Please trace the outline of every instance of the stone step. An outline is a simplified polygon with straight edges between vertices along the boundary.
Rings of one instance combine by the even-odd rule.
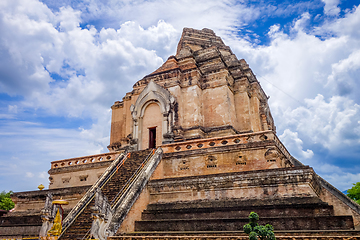
[[[208,236],[154,236],[118,236],[108,237],[108,240],[191,240],[215,240],[213,239],[220,240],[247,240],[250,238],[247,236],[222,236],[214,238],[214,236]],[[276,239],[281,240],[356,240],[360,239],[360,236],[304,236],[277,236],[276,234]]]
[[[156,220],[144,220],[135,222],[135,231],[242,231],[244,225],[248,223],[248,218],[226,218],[222,219],[178,219]],[[276,230],[298,230],[302,229],[307,230],[328,230],[353,229],[354,227],[352,216],[318,216],[316,217],[280,217],[282,218],[270,217],[266,218],[264,217],[259,220],[259,224],[263,225],[270,223]]]
[[[133,232],[125,234],[121,236],[116,236],[110,237],[107,239],[120,240],[135,240],[139,239],[144,240],[190,240],[211,240],[235,239],[242,240],[249,239],[247,235],[242,231],[179,231],[173,232],[166,231],[162,232]],[[276,229],[274,232],[277,239],[286,240],[351,240],[360,239],[360,230],[298,230],[276,231]]]
[[[141,151],[131,152],[130,157],[125,161],[124,165],[120,168],[119,169],[112,178],[102,189],[102,193],[108,198],[109,202],[112,202],[114,198],[130,178],[135,172],[140,165],[145,159],[151,151],[152,150],[143,150]]]
[[[142,232],[132,232],[121,234],[121,236],[149,236],[153,237],[160,236],[183,236],[187,237],[192,236],[211,236],[215,237],[220,236],[248,236],[242,231],[166,231],[148,232],[144,231]],[[341,236],[360,236],[360,230],[274,230],[275,235],[280,236]]]
[[[215,200],[212,203],[203,204],[203,203],[191,203],[183,204],[185,203],[177,204],[153,204],[148,206],[147,209],[142,212],[142,220],[176,219],[189,219],[212,218],[245,218],[249,216],[250,212],[254,211],[262,217],[300,216],[306,217],[307,216],[333,216],[333,206],[323,203],[295,203],[293,204],[285,203],[277,205],[262,205],[258,206],[250,205],[250,206],[238,201],[229,201],[221,204]]]
[[[17,226],[24,225],[22,226],[29,225],[42,225],[41,215],[39,214],[35,215],[25,216],[9,216],[5,215],[0,218],[0,226]]]
[[[94,200],[92,200],[82,213],[78,216],[70,227],[69,227],[61,238],[62,239],[81,239],[87,232],[90,228],[92,223],[92,219],[91,215],[92,211],[91,209],[94,205]]]
[[[226,208],[233,208],[237,207],[246,208],[258,207],[260,206],[264,208],[284,208],[297,206],[304,207],[314,207],[327,208],[331,206],[316,197],[290,197],[286,198],[279,198],[257,199],[251,199],[247,200],[241,199],[214,200],[207,200],[187,201],[181,202],[161,203],[157,203],[149,204],[147,208],[149,210],[173,210],[177,209],[198,208],[219,208],[217,207]]]

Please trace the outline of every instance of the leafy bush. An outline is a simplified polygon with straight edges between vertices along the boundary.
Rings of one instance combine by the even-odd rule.
[[[7,193],[4,191],[0,193],[0,209],[5,210],[11,210],[15,205],[13,201],[11,200],[10,196],[12,193],[12,191],[10,191]]]
[[[273,225],[267,224],[264,226],[257,223],[259,219],[259,215],[255,212],[251,212],[249,215],[249,223],[243,226],[244,232],[249,235],[249,239],[252,240],[258,240],[259,237],[262,240],[276,240],[274,233],[274,230],[272,226]]]
[[[347,196],[352,199],[359,204],[360,204],[360,182],[355,183],[357,184],[354,183],[352,188],[347,190]]]

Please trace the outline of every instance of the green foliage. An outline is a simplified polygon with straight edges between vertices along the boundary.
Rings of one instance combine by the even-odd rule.
[[[12,193],[12,191],[10,191],[7,193],[4,191],[0,193],[0,209],[5,210],[11,210],[15,205],[13,201],[11,200],[10,196]]]
[[[253,212],[252,212],[249,214],[249,218],[250,222],[257,222],[259,219],[259,215],[257,213]]]
[[[254,227],[258,226],[257,220],[258,222],[259,218],[259,215],[257,213],[253,212],[251,212],[249,216],[249,223],[252,228],[256,228]]]
[[[257,240],[258,239],[257,234],[256,232],[250,232],[249,235],[249,239],[252,240]]]
[[[247,224],[243,226],[244,231],[246,234],[250,234],[251,233],[253,228],[252,228],[250,224]]]
[[[347,190],[347,196],[352,199],[359,204],[360,204],[360,182],[355,183],[357,184],[354,183],[352,188]]]
[[[264,226],[257,223],[259,219],[259,217],[257,213],[253,212],[251,212],[249,216],[249,223],[245,225],[244,226],[243,228],[245,233],[249,235],[249,239],[252,240],[258,240],[259,237],[262,240],[276,240],[274,233],[274,230],[272,226],[273,225],[267,224]]]

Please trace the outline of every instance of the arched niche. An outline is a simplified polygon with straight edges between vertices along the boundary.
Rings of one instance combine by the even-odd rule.
[[[139,150],[148,148],[148,146],[143,146],[146,141],[143,141],[143,138],[149,136],[146,133],[145,135],[143,125],[144,125],[143,120],[146,109],[153,104],[157,104],[159,106],[161,114],[157,117],[161,118],[161,126],[157,126],[162,130],[160,136],[162,144],[173,142],[172,131],[171,127],[174,125],[174,110],[175,98],[171,95],[169,91],[152,81],[144,88],[144,90],[140,94],[135,103],[135,105],[131,105],[131,111],[133,122],[133,138],[135,143],[134,149]]]

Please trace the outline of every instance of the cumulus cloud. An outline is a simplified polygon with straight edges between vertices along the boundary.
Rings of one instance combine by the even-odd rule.
[[[324,13],[327,15],[338,15],[340,11],[340,10],[339,6],[338,8],[339,0],[322,0],[323,3],[325,3],[324,9]]]
[[[338,18],[332,21],[328,21],[323,25],[317,28],[316,27],[317,33],[324,34],[327,32],[333,33],[334,35],[335,33],[337,37],[343,36],[344,38],[346,35],[348,42],[348,46],[346,47],[353,48],[358,48],[359,46],[359,42],[355,40],[358,39],[360,35],[360,29],[357,27],[359,23],[360,19],[360,6],[358,5],[359,6],[355,6],[347,12],[343,18]]]
[[[184,27],[191,27],[200,29],[211,26],[215,30],[219,31],[228,30],[234,30],[234,21],[248,21],[251,19],[255,19],[259,12],[255,7],[248,6],[244,3],[236,1],[220,0],[204,0],[194,1],[186,0],[178,1],[174,0],[162,1],[148,1],[142,0],[138,1],[110,1],[106,2],[96,1],[91,1],[73,7],[81,9],[87,8],[84,12],[84,19],[102,19],[101,23],[113,28],[117,27],[119,23],[122,24],[128,21],[128,19],[136,19],[139,24],[146,28],[150,27],[163,18],[167,22],[171,22],[176,29],[181,29]]]
[[[0,47],[5,55],[1,59],[4,63],[1,70],[1,91],[11,95],[22,95],[26,98],[23,104],[27,107],[48,109],[54,114],[67,114],[73,117],[78,117],[84,114],[91,115],[99,108],[109,107],[114,100],[115,94],[120,98],[125,94],[124,89],[130,90],[133,83],[162,64],[163,60],[160,56],[165,56],[175,48],[176,42],[174,35],[178,35],[175,29],[163,21],[159,21],[157,25],[144,29],[134,22],[126,22],[118,29],[102,29],[98,32],[94,27],[81,28],[80,12],[74,10],[70,7],[61,7],[58,13],[53,13],[42,4],[35,1],[31,2],[40,8],[29,16],[28,12],[18,7],[22,2],[17,5],[7,4],[2,9],[0,30],[5,33],[1,36]],[[61,78],[55,81],[50,75],[57,74]]]
[[[283,112],[282,128],[286,127],[284,131],[280,136],[280,138],[291,154],[305,164],[313,167],[318,174],[343,191],[351,187],[351,183],[360,181],[358,158],[360,143],[360,125],[358,120],[360,117],[360,106],[346,97],[335,96],[326,101],[322,95],[319,95],[313,99],[305,99],[306,105],[290,110]],[[311,146],[311,150],[306,148]]]
[[[283,134],[279,136],[280,139],[291,152],[294,156],[297,156],[303,159],[307,159],[313,157],[314,154],[312,150],[308,149],[305,152],[303,149],[303,141],[298,137],[298,133],[297,132],[293,132],[289,129],[286,129]]]
[[[28,177],[44,175],[33,170],[26,173],[19,166],[24,164],[30,168],[39,168],[47,172],[50,161],[108,151],[106,147],[109,143],[109,134],[111,114],[110,107],[114,101],[120,100],[136,81],[160,66],[169,53],[174,51],[179,33],[168,23],[161,21],[145,29],[132,20],[120,25],[117,29],[109,28],[96,29],[90,25],[84,28],[80,26],[82,22],[81,13],[68,6],[59,8],[58,12],[52,12],[43,4],[35,0],[18,2],[6,1],[1,3],[0,14],[0,30],[5,33],[0,36],[0,50],[2,54],[0,61],[0,93],[5,93],[11,96],[20,96],[24,98],[8,104],[0,116],[2,120],[0,137],[2,141],[0,148],[2,155],[1,162],[6,162],[8,158],[13,158],[17,165],[9,173]],[[86,119],[92,124],[73,129],[49,129],[47,124],[36,122],[37,117],[45,118],[50,116]],[[27,117],[26,112],[36,110],[31,117],[34,121],[21,121]],[[24,190],[29,185],[21,185]]]
[[[305,99],[306,107],[300,107],[284,112],[282,124],[289,127],[290,126],[298,131],[314,144],[320,144],[331,152],[357,145],[360,138],[359,132],[360,128],[358,121],[360,117],[360,106],[348,98],[339,96],[334,96],[327,102],[322,95],[319,95],[313,99]]]
[[[359,92],[358,77],[360,73],[360,49],[353,51],[347,58],[342,59],[338,62],[332,64],[332,71],[328,78],[327,86],[331,86],[332,90],[340,95],[347,95],[351,94],[358,100],[360,100],[358,93]]]

